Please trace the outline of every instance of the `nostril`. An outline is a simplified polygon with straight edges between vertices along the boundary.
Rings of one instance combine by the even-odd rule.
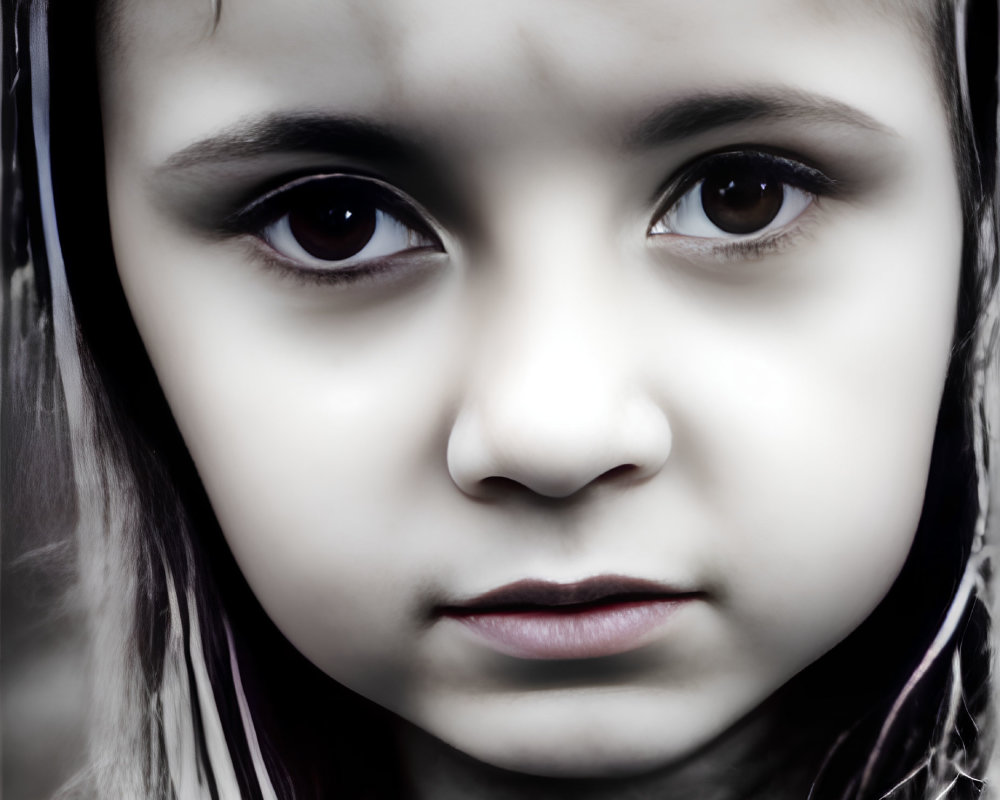
[[[621,478],[638,477],[639,468],[634,464],[621,464],[604,472],[596,478],[596,482],[604,482],[613,481]]]
[[[487,493],[494,495],[524,490],[526,486],[513,479],[500,476],[489,476],[479,481],[480,487]]]

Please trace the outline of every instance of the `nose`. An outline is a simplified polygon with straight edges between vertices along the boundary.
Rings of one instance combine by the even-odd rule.
[[[483,347],[472,360],[476,364],[448,436],[447,464],[453,482],[465,493],[475,497],[495,496],[497,485],[512,484],[546,498],[567,498],[596,483],[633,481],[651,477],[663,469],[671,449],[671,430],[663,408],[642,384],[642,370],[621,334],[622,329],[606,311],[604,297],[584,298],[562,291],[559,297],[536,296],[533,303],[516,303],[517,313],[494,311],[492,346]]]

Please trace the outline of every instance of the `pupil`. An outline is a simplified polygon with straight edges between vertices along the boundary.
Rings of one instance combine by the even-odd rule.
[[[784,193],[782,183],[766,172],[766,168],[753,165],[734,166],[730,165],[709,174],[703,181],[701,192],[702,207],[706,215],[712,223],[725,232],[735,234],[746,234],[755,232],[767,226],[777,215],[782,205]]]
[[[305,196],[289,211],[289,227],[296,240],[305,251],[315,258],[330,261],[345,260],[359,253],[372,238],[376,227],[376,205],[363,197],[343,198],[339,191],[340,198]]]

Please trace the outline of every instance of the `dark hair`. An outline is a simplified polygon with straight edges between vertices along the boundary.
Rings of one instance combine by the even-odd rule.
[[[11,495],[24,507],[47,502],[31,490],[36,443],[56,452],[58,469],[49,480],[67,515],[76,517],[80,570],[92,607],[108,617],[96,627],[96,668],[111,694],[103,733],[111,752],[97,755],[94,783],[112,796],[177,797],[186,778],[194,779],[200,797],[269,797],[321,797],[333,785],[345,797],[395,798],[404,794],[391,737],[392,717],[321,674],[285,640],[261,610],[228,551],[133,323],[116,274],[107,217],[96,71],[96,0],[14,0],[3,5],[3,213],[4,327],[3,420],[28,432],[12,446],[5,436],[3,528],[29,525],[30,514],[12,510]],[[759,760],[769,768],[747,775],[746,796],[774,797],[796,771],[812,786],[811,798],[880,797],[899,783],[895,797],[934,797],[951,785],[954,797],[978,797],[991,749],[988,631],[982,588],[988,576],[984,537],[988,494],[987,420],[992,388],[985,382],[997,330],[993,298],[997,280],[997,3],[948,0],[934,4],[933,40],[951,120],[965,219],[961,287],[953,354],[939,415],[922,518],[907,563],[887,598],[855,633],[778,692],[765,706],[780,728]],[[196,776],[180,775],[170,756],[180,737],[192,743]],[[50,413],[32,424],[20,409],[33,408],[45,392]],[[182,702],[189,719],[172,719],[169,705]],[[114,748],[129,747],[129,764],[114,763]],[[118,625],[116,647],[101,639]],[[40,345],[20,359],[29,340]]]

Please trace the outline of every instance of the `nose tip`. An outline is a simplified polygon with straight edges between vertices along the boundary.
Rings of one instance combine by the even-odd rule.
[[[488,405],[463,409],[455,420],[448,440],[447,461],[452,480],[467,495],[479,497],[488,496],[497,485],[516,484],[537,495],[553,499],[568,498],[593,484],[615,481],[637,481],[651,477],[663,469],[671,449],[671,430],[661,409],[643,398],[636,398],[620,407],[595,416],[580,415],[571,409],[533,409],[533,413],[505,415],[495,408],[490,414]]]

